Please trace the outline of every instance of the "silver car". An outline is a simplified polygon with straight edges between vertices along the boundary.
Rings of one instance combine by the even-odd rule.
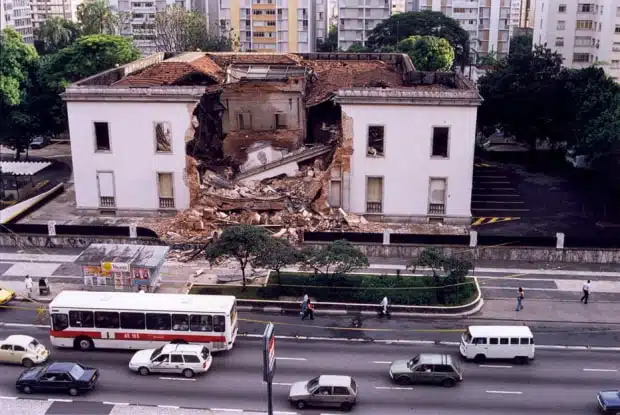
[[[358,389],[355,380],[349,376],[322,375],[307,381],[295,382],[291,387],[289,395],[289,402],[299,409],[303,409],[309,406],[339,408],[345,411],[349,410],[356,404]]]

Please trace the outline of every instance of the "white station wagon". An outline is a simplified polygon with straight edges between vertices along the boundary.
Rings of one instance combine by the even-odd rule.
[[[150,349],[139,351],[133,356],[129,364],[130,370],[135,371],[145,376],[151,373],[181,374],[187,378],[191,378],[197,373],[203,373],[208,371],[212,362],[212,357],[208,349],[202,345],[190,344],[170,344],[154,349]]]
[[[47,360],[49,356],[49,351],[39,342],[31,336],[23,335],[11,335],[4,340],[0,341],[0,362],[7,363],[20,364],[25,367],[29,368],[37,364],[41,364]]]

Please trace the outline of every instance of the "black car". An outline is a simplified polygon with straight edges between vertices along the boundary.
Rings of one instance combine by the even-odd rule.
[[[30,146],[31,149],[40,149],[50,144],[50,137],[38,136],[32,139]]]
[[[603,413],[608,414],[614,414],[612,415],[620,414],[620,391],[616,390],[606,390],[598,393],[597,399],[599,406]]]
[[[56,362],[45,366],[32,368],[24,371],[16,381],[16,388],[21,392],[28,394],[35,392],[63,392],[75,396],[82,392],[94,389],[100,373],[97,369],[85,367],[77,363],[63,362]]]

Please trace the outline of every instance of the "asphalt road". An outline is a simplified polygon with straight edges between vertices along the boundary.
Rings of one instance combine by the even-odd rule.
[[[514,321],[505,322],[472,317],[460,319],[455,318],[415,319],[395,317],[391,320],[379,319],[373,316],[362,316],[360,329],[353,326],[354,317],[337,315],[321,315],[318,311],[315,320],[300,321],[298,313],[282,314],[240,312],[240,333],[252,336],[262,335],[266,322],[274,322],[277,336],[343,339],[349,339],[357,342],[378,340],[389,341],[409,340],[431,342],[458,342],[462,332],[468,325],[478,325],[519,324]],[[620,347],[620,324],[597,324],[554,322],[528,322],[534,333],[538,345],[584,346],[597,347]],[[37,320],[36,308],[40,305],[24,302],[14,302],[10,305],[17,308],[0,308],[0,323],[37,324],[49,324],[46,318]]]
[[[535,362],[522,366],[507,362],[495,362],[484,365],[462,362],[464,381],[452,389],[418,385],[407,387],[392,384],[387,374],[388,362],[409,357],[424,351],[455,353],[455,349],[438,346],[417,346],[288,340],[278,340],[276,350],[278,358],[273,392],[274,410],[279,411],[292,411],[286,399],[291,382],[308,379],[321,374],[346,374],[354,377],[359,385],[359,404],[353,412],[359,414],[409,414],[422,410],[426,413],[490,414],[514,408],[515,413],[597,414],[594,398],[598,390],[616,387],[620,379],[620,356],[614,353],[557,351],[538,351]],[[212,369],[205,375],[188,381],[175,376],[157,375],[142,377],[126,370],[132,352],[114,351],[77,352],[70,349],[52,349],[52,360],[77,361],[100,369],[101,380],[97,390],[78,398],[92,401],[256,410],[265,402],[266,386],[262,381],[261,339],[240,338],[232,351],[215,355]],[[17,396],[13,383],[23,368],[7,365],[0,372],[0,396]],[[48,345],[44,330],[34,328],[12,329],[0,329],[0,337],[18,333],[34,335]],[[309,410],[310,414],[328,412]]]

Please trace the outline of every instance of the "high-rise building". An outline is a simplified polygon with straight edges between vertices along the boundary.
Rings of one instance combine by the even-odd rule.
[[[17,32],[21,34],[26,43],[34,43],[32,17],[32,13],[29,0],[2,0],[0,3],[0,30],[10,27],[14,28]]]
[[[77,11],[78,5],[84,1],[82,0],[30,0],[30,4],[32,11],[32,23],[35,29],[38,28],[47,20],[55,17],[59,17],[70,21],[77,22]]]
[[[509,40],[513,33],[513,29],[518,26],[522,0],[408,0],[407,8],[417,3],[418,10],[428,10],[439,11],[459,22],[462,28],[469,32],[470,38],[470,49],[480,57],[492,53],[499,57],[505,56],[509,50]]]
[[[358,44],[364,46],[371,31],[380,23],[391,16],[392,10],[392,0],[339,0],[338,7],[338,48],[346,51],[353,45]]]
[[[328,13],[327,0],[208,0],[208,19],[210,25],[217,24],[222,31],[232,31],[233,35],[237,35],[239,40],[239,48],[243,51],[302,52],[312,52],[316,50],[316,40],[326,38],[328,30]]]
[[[406,8],[406,4],[408,0],[392,0],[392,14],[402,13],[405,12]]]
[[[562,54],[565,66],[573,68],[582,68],[597,63],[603,67],[609,75],[615,78],[620,78],[620,0],[582,0],[578,1],[558,0],[538,0],[536,6],[533,38],[534,44],[544,45]]]
[[[528,28],[533,29],[534,25],[535,6],[536,0],[521,0],[521,7],[519,23],[519,27],[524,28]]]

